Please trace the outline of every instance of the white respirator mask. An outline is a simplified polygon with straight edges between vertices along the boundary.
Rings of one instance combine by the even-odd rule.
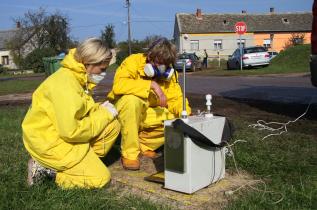
[[[173,75],[174,73],[174,69],[171,67],[166,67],[166,65],[160,65],[156,67],[156,66],[149,63],[147,63],[144,67],[144,71],[145,75],[152,78],[156,78],[163,79],[169,81]]]
[[[88,73],[88,81],[93,83],[96,84],[100,83],[105,77],[106,76],[106,72],[101,72],[103,73],[97,74]]]

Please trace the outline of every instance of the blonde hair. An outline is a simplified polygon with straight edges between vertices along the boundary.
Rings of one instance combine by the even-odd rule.
[[[94,64],[109,63],[112,57],[112,54],[110,50],[104,45],[100,39],[96,38],[90,38],[79,44],[79,45],[76,49],[75,55],[74,56],[76,60],[77,61],[84,64]]]
[[[154,61],[163,64],[168,65],[168,66],[175,63],[176,57],[176,48],[174,44],[173,44],[165,38],[161,38],[153,42],[145,54],[147,55],[147,57],[150,61]]]

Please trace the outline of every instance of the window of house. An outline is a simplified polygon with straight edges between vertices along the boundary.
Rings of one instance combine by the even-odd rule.
[[[263,42],[263,46],[266,48],[270,48],[271,46],[271,40],[269,39],[264,39]]]
[[[9,65],[9,56],[2,56],[2,57],[1,61],[2,65]]]
[[[241,39],[241,43],[240,42],[240,39],[237,39],[237,45],[239,49],[240,47],[240,43],[242,45],[242,47],[245,47],[246,41],[245,39]]]
[[[199,49],[199,41],[197,40],[191,40],[190,43],[190,47],[191,51],[198,51]]]
[[[217,50],[221,50],[222,48],[222,40],[214,40],[214,49]]]

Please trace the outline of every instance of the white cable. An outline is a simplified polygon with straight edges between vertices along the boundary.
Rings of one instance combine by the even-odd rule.
[[[225,191],[225,195],[231,195],[243,188],[246,187],[248,187],[259,192],[263,192],[263,193],[262,197],[265,193],[276,194],[280,194],[281,196],[282,197],[278,200],[273,202],[272,204],[276,204],[281,202],[284,198],[284,197],[283,193],[276,192],[267,190],[267,186],[265,182],[263,180],[259,179],[258,180],[254,180],[250,181],[245,184],[240,186],[237,188],[233,190]],[[235,140],[231,145],[227,143],[227,146],[231,151],[232,156],[235,168],[239,177],[242,178],[243,178],[241,175],[239,169],[238,171],[237,163],[235,158],[234,153],[231,147],[237,143],[239,142],[243,142],[245,143],[248,141],[244,140]],[[256,187],[253,187],[252,184],[259,182],[263,184],[264,185],[264,189],[263,190]]]
[[[260,130],[264,130],[273,131],[271,132],[280,131],[276,133],[272,133],[263,137],[261,140],[261,141],[271,136],[280,135],[288,131],[287,129],[287,125],[291,123],[294,123],[304,116],[308,111],[311,104],[311,101],[306,109],[306,111],[294,120],[291,120],[285,123],[277,122],[267,122],[263,120],[258,120],[257,123],[248,125],[248,127],[251,127]],[[271,125],[280,125],[280,127],[276,128],[268,126]]]

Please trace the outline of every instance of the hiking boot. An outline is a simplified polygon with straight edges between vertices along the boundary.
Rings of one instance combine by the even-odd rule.
[[[141,152],[142,156],[144,156],[148,158],[154,159],[158,157],[158,154],[154,151],[149,150]]]
[[[47,178],[51,179],[55,179],[56,173],[54,170],[50,169],[48,169],[42,166],[36,161],[31,158],[28,162],[28,170],[27,183],[29,186],[33,186],[34,184],[41,183]]]
[[[140,161],[138,160],[132,160],[122,157],[121,158],[121,162],[124,169],[129,170],[139,170],[140,168]]]

